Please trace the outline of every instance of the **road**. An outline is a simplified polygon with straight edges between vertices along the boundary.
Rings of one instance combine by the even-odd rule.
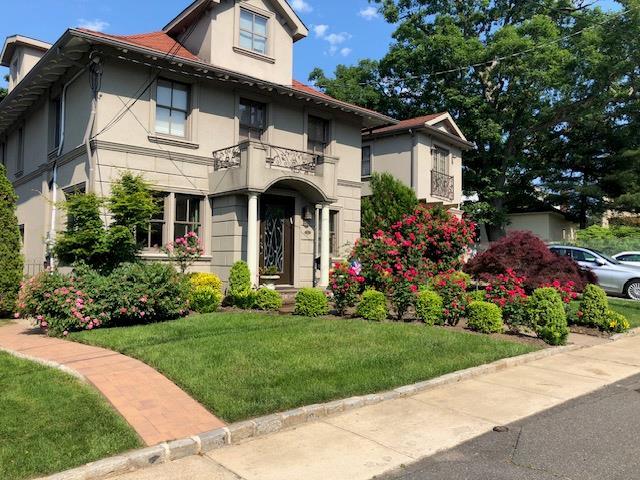
[[[391,474],[375,478],[387,480],[556,480],[631,480],[640,479],[640,375],[636,375],[541,413],[509,425],[506,432],[490,432],[458,446],[399,469]]]

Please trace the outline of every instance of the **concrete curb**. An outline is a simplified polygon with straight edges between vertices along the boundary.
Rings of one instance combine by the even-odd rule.
[[[622,333],[615,334],[610,337],[610,341],[614,341],[630,337],[634,337],[640,335],[640,327],[636,327],[636,328],[630,330],[626,332]]]
[[[274,433],[328,416],[387,401],[411,396],[441,386],[455,383],[482,375],[521,365],[558,354],[581,349],[586,347],[578,344],[546,349],[451,373],[426,381],[404,386],[382,393],[351,397],[322,404],[310,405],[233,424],[195,436],[163,443],[155,446],[129,452],[47,477],[43,477],[39,480],[98,480],[195,455],[204,454],[247,439]]]
[[[11,355],[17,358],[28,360],[38,364],[59,370],[72,376],[84,383],[90,384],[87,378],[83,375],[75,370],[57,362],[52,361],[32,356],[13,350],[0,347],[0,351]]]

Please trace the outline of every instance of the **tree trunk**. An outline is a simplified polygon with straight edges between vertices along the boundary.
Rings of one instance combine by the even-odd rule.
[[[498,240],[506,235],[505,225],[501,224],[485,224],[486,231],[489,242],[493,242]],[[491,206],[497,211],[503,211],[504,207],[504,203],[502,199],[498,198],[499,199],[492,199],[490,202]]]

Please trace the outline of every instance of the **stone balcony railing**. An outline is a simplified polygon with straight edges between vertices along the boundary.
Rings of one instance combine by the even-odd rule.
[[[455,188],[454,177],[443,173],[432,170],[431,173],[431,194],[433,197],[437,197],[449,200],[453,200],[455,195]]]
[[[322,195],[324,199],[335,198],[336,188],[336,172],[337,158],[279,146],[251,140],[233,146],[213,152],[213,172],[210,176],[211,195],[220,195],[233,192],[249,191],[263,192],[279,181],[284,180],[297,181],[315,187]]]

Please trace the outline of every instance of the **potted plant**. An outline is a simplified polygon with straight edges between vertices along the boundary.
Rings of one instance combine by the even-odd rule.
[[[265,284],[268,288],[275,289],[275,285],[272,283],[280,279],[280,274],[275,266],[270,266],[268,267],[262,267],[260,270],[260,276],[261,280],[266,282]]]

